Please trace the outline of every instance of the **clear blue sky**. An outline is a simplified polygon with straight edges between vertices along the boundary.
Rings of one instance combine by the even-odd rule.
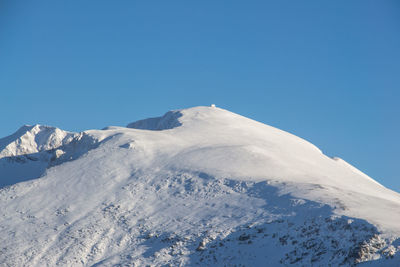
[[[400,191],[400,140],[400,1],[320,1],[82,1],[31,1],[5,0],[0,2],[0,136],[9,135],[22,125],[39,123],[76,131],[113,125],[123,126],[138,119],[160,115],[169,110],[214,103],[221,107],[293,133],[314,143],[330,156],[339,156],[390,188]]]

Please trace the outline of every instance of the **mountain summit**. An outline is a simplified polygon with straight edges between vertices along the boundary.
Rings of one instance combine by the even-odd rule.
[[[327,157],[317,147],[305,140],[291,134],[222,109],[212,106],[171,111],[160,117],[133,122],[124,127],[108,127],[103,130],[91,130],[80,133],[72,133],[48,126],[25,126],[13,134],[0,140],[0,203],[0,262],[7,266],[110,266],[117,265],[140,266],[234,266],[276,266],[283,265],[306,266],[350,266],[360,263],[370,266],[400,266],[400,194],[386,188],[341,159]]]

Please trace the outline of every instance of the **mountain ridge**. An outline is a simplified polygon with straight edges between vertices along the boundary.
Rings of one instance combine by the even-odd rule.
[[[221,265],[226,264],[262,265],[262,263],[324,266],[328,264],[349,266],[357,263],[369,261],[396,265],[400,228],[400,195],[386,188],[344,161],[327,157],[316,146],[296,136],[225,110],[213,107],[196,107],[168,112],[165,116],[130,123],[127,127],[109,127],[102,130],[90,130],[80,133],[71,133],[72,139],[64,143],[60,142],[64,138],[53,138],[54,142],[36,142],[36,148],[41,147],[51,155],[49,161],[43,161],[43,172],[23,183],[11,184],[0,190],[1,210],[0,218],[1,248],[0,261],[12,265],[73,265],[77,266],[123,264]],[[39,162],[28,159],[24,162],[0,162],[0,171],[14,165],[14,170]],[[14,252],[9,249],[18,246]]]

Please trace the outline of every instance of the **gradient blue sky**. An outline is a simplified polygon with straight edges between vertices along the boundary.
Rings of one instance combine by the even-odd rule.
[[[73,1],[32,1],[6,0],[0,2],[0,136],[9,135],[22,125],[39,123],[76,131],[113,125],[123,126],[138,119],[161,115],[169,110],[214,103],[218,106],[293,133],[314,143],[330,156],[339,156],[390,188],[400,191],[400,138],[400,1],[320,1]]]

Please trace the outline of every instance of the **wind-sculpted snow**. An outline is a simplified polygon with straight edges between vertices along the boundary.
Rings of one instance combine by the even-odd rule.
[[[148,130],[164,130],[171,129],[177,127],[181,125],[179,118],[183,115],[178,111],[168,111],[164,116],[160,117],[146,119],[131,123],[126,126],[129,128],[141,129]]]
[[[346,266],[369,263],[373,266],[399,266],[400,232],[400,195],[387,189],[342,160],[328,158],[315,146],[296,136],[218,108],[198,107],[169,113],[161,118],[134,123],[132,128],[114,127],[75,134],[68,143],[39,152],[53,154],[40,178],[10,185],[0,190],[0,263],[6,266],[213,266]]]

